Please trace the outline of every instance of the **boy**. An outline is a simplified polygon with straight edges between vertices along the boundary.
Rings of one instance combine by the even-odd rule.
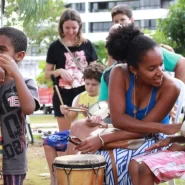
[[[175,72],[175,77],[181,80],[185,83],[185,74],[184,76],[185,70],[185,58],[180,55],[169,51],[163,48],[166,48],[166,46],[162,47],[162,51],[163,53],[165,70],[167,71],[171,71]],[[123,25],[125,26],[129,24],[133,24],[134,22],[133,14],[132,13],[132,9],[128,6],[124,4],[120,4],[112,8],[112,10],[111,13],[113,25],[110,31],[114,31],[119,25]],[[110,55],[108,58],[108,66],[111,66],[106,70],[105,70],[102,76],[101,81],[100,88],[99,101],[108,100],[108,86],[110,73],[112,69],[116,64],[116,62]],[[120,24],[116,26],[115,24]]]
[[[86,90],[75,97],[72,104],[73,107],[77,107],[86,108],[92,105],[98,101],[98,98],[100,81],[104,68],[103,66],[97,63],[93,64],[90,64],[84,71],[83,77],[85,82],[85,88]],[[64,114],[65,118],[71,122],[71,135],[73,135],[78,137],[83,140],[85,138],[89,135],[89,133],[97,129],[97,126],[105,126],[105,123],[102,121],[100,117],[96,116],[92,116],[88,119],[85,114],[84,116],[82,113],[72,112],[74,111],[69,111],[68,106],[64,105],[63,104],[60,108],[62,113]],[[55,143],[51,143],[52,138],[51,137],[53,136],[50,136],[44,140],[44,148],[45,154],[48,164],[50,171],[51,177],[51,181],[50,185],[54,185],[54,182],[52,172],[52,165],[53,161],[57,156],[57,151],[64,151],[64,148],[62,144],[62,135],[61,138],[57,141],[55,139],[56,145],[54,148]],[[67,149],[67,154],[73,154],[78,152],[73,150],[74,146],[69,143]],[[61,134],[65,133],[61,132]],[[81,128],[82,126],[83,130]]]
[[[0,79],[1,77],[0,83],[1,87],[0,92],[1,101],[0,102],[0,119],[2,132],[3,144],[3,169],[4,185],[22,185],[26,175],[27,168],[26,149],[27,147],[25,139],[25,121],[26,115],[32,114],[34,111],[39,109],[38,96],[37,89],[33,80],[29,79],[24,79],[19,71],[17,64],[24,58],[26,52],[27,46],[27,38],[25,34],[21,31],[17,29],[10,27],[0,28],[0,70],[1,68]]]

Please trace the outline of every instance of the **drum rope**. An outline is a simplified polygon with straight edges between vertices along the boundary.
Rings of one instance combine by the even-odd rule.
[[[98,174],[100,167],[100,165],[97,170],[94,168],[93,169],[94,172],[96,176],[95,183],[95,185],[97,185],[97,180]]]
[[[54,185],[58,185],[57,184],[54,172],[54,165],[52,163],[52,174],[54,182]]]
[[[72,170],[72,166],[71,168],[68,173],[67,170],[64,168],[63,168],[65,172],[65,173],[67,176],[67,181],[68,185],[70,185],[70,181],[69,176]]]

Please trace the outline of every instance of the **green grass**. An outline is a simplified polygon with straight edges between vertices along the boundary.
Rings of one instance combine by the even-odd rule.
[[[33,115],[35,114],[29,116],[29,117],[31,125],[32,124],[36,124],[40,123],[38,124],[47,123],[57,123],[57,121],[55,117],[53,116],[55,115],[45,115],[47,114],[39,115]]]
[[[185,180],[179,179],[175,179],[175,181],[176,185],[184,185],[185,184]],[[168,185],[168,183],[162,183],[159,185]]]

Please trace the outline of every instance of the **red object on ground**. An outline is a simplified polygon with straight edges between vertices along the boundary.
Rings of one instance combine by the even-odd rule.
[[[47,114],[48,112],[51,113],[53,109],[52,100],[53,92],[54,94],[53,88],[40,88],[38,89],[39,97],[39,98],[41,109],[42,110]]]

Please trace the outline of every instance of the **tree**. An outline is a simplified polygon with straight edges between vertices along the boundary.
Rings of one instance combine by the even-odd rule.
[[[164,19],[160,19],[159,22],[157,29],[157,31],[154,35],[154,39],[156,36],[156,34],[160,34],[162,36],[163,40],[165,40],[169,43],[165,43],[171,45],[175,50],[178,53],[180,53],[185,55],[185,26],[184,22],[185,18],[185,0],[179,0],[171,6],[168,13],[167,17]]]
[[[96,41],[98,42],[94,42],[93,45],[95,48],[98,58],[98,62],[104,65],[107,65],[108,59],[108,55],[107,51],[105,47],[105,42],[103,41]]]
[[[7,25],[10,26],[19,27],[23,27],[23,29],[29,39],[29,43],[32,45],[43,45],[47,46],[54,40],[58,37],[58,33],[57,29],[58,23],[59,18],[62,13],[64,9],[64,4],[62,0],[34,0],[30,1],[26,0],[7,0],[7,2],[5,8],[5,17],[8,17],[7,21]]]

